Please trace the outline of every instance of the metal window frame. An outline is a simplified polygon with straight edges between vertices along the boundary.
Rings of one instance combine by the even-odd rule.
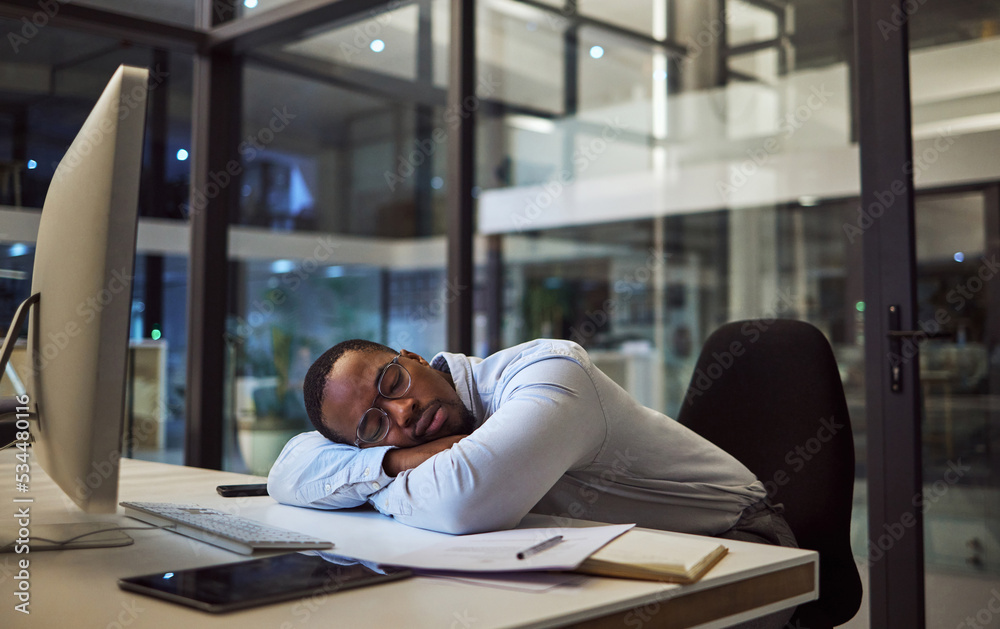
[[[241,54],[258,47],[292,39],[315,27],[362,16],[365,11],[372,15],[388,5],[403,5],[409,3],[396,0],[296,0],[253,15],[242,17],[213,27],[208,31],[205,46],[208,50],[226,50],[234,54]]]
[[[458,125],[449,131],[448,142],[446,195],[448,218],[447,247],[447,297],[446,334],[448,350],[472,355],[473,325],[474,263],[473,257],[474,201],[471,190],[475,184],[475,125],[478,103],[476,89],[476,0],[451,0],[450,29],[448,109],[458,115]]]
[[[901,356],[900,345],[912,341],[890,339],[889,331],[916,331],[916,269],[908,33],[905,23],[897,31],[882,33],[878,24],[891,23],[892,10],[899,10],[899,0],[856,0],[854,13],[858,66],[857,70],[862,208],[884,207],[878,197],[891,189],[893,199],[878,218],[874,218],[863,234],[865,317],[865,356],[866,382],[869,549],[878,548],[880,556],[869,553],[870,626],[890,629],[923,627],[925,623],[923,511],[918,506],[922,488],[922,458],[920,420],[919,352],[910,360],[893,359],[892,355]],[[891,370],[895,366],[902,369],[895,389]],[[902,535],[890,535],[903,527]],[[888,534],[892,543],[883,543]]]
[[[670,38],[658,39],[648,34],[579,13],[576,6],[576,0],[565,0],[562,10],[558,7],[535,0],[511,0],[514,2],[535,8],[550,14],[555,14],[566,21],[567,28],[571,28],[576,31],[583,27],[594,27],[635,42],[663,49],[669,56],[682,57],[687,55],[689,51],[687,46]]]
[[[42,9],[38,0],[3,0],[0,4],[0,17],[18,20],[25,18],[31,20],[41,14],[45,17],[45,24],[99,35],[123,41],[181,52],[195,52],[203,47],[207,39],[207,32],[194,28],[171,24],[83,5],[58,1],[58,10],[50,13]]]
[[[190,261],[188,266],[187,369],[185,444],[185,464],[210,469],[223,469],[226,359],[226,322],[229,300],[228,226],[238,204],[238,186],[236,181],[225,187],[212,180],[212,173],[232,173],[229,162],[240,159],[237,152],[241,126],[240,105],[242,85],[242,59],[227,50],[209,50],[197,55],[194,60],[190,202]],[[213,0],[199,0],[198,9],[199,26],[207,30],[217,23],[219,15],[213,12]],[[217,194],[210,194],[209,186],[216,186]]]

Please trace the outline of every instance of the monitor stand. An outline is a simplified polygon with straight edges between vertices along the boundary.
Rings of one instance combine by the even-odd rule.
[[[40,293],[34,293],[20,304],[15,313],[1,348],[0,349],[0,378],[5,371],[14,347],[24,323],[32,306],[36,307],[40,300]]]

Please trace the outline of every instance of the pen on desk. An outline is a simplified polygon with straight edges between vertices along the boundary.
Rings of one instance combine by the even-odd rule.
[[[563,541],[563,535],[557,535],[525,550],[517,553],[517,559],[521,560],[534,555],[550,548],[558,544]]]

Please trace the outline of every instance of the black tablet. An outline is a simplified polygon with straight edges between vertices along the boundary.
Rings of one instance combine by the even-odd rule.
[[[311,552],[293,553],[239,562],[171,572],[164,572],[121,579],[117,582],[121,589],[140,593],[211,612],[224,612],[312,595],[324,594],[406,578],[412,575],[412,571],[406,568],[376,565],[338,556]]]

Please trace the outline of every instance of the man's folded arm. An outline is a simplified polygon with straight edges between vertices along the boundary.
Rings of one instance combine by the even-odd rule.
[[[479,428],[468,437],[416,467],[403,472],[388,486],[370,497],[370,502],[380,511],[408,525],[445,532],[461,534],[509,528],[515,525],[567,471],[591,463],[604,441],[607,427],[602,405],[590,376],[580,364],[568,359],[555,358],[530,365],[518,372],[504,388],[498,410]]]
[[[382,489],[394,480],[383,471],[383,458],[390,447],[376,447],[361,449],[348,445],[332,442],[314,431],[297,435],[286,444],[268,475],[268,493],[281,503],[298,506],[331,509],[354,507],[366,503],[371,495]]]

